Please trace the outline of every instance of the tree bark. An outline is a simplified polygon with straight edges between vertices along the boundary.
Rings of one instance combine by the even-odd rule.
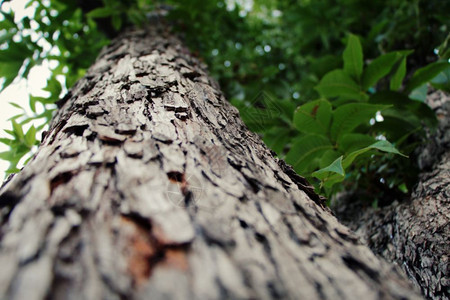
[[[368,208],[350,216],[344,211],[347,205],[337,204],[337,215],[351,228],[357,232],[374,252],[386,259],[399,265],[410,279],[422,292],[428,299],[450,299],[450,170],[450,97],[442,92],[436,91],[428,96],[427,102],[436,112],[439,119],[439,126],[437,132],[430,136],[428,142],[420,151],[418,162],[419,166],[424,170],[409,202],[396,203],[378,209]]]
[[[89,71],[59,103],[60,107],[35,158],[2,188],[0,196],[1,217],[0,244],[0,295],[7,299],[220,299],[266,299],[275,298],[300,299],[419,299],[418,294],[392,266],[374,256],[368,248],[360,244],[352,233],[335,219],[306,181],[269,151],[258,136],[248,131],[240,119],[237,110],[227,103],[215,82],[209,78],[204,68],[172,34],[156,24],[144,30],[128,30],[103,51]]]

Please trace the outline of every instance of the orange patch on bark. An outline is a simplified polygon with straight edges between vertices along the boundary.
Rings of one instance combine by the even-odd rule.
[[[161,267],[172,268],[184,271],[188,270],[187,249],[184,245],[174,245],[165,239],[162,231],[156,228],[156,235],[150,228],[146,228],[146,225],[141,224],[128,217],[122,216],[121,221],[124,227],[131,229],[126,236],[128,242],[126,245],[128,267],[128,271],[132,278],[135,285],[139,286],[148,281],[154,267],[159,263]]]
[[[162,261],[165,266],[177,269],[184,271],[188,270],[188,265],[187,254],[185,249],[175,248],[170,248],[165,251],[165,259]]]
[[[126,250],[130,251],[128,261],[128,269],[136,285],[140,285],[145,282],[146,282],[151,273],[152,263],[152,259],[156,254],[156,250],[150,238],[150,232],[141,226],[137,224],[132,220],[122,216],[121,219],[125,226],[131,227],[133,231],[129,237],[130,241],[130,247]]]

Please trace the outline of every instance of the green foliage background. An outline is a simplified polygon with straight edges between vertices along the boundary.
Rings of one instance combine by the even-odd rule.
[[[424,127],[431,128],[437,123],[434,114],[424,102],[429,86],[450,92],[449,46],[450,2],[438,0],[379,0],[375,1],[353,0],[307,0],[287,1],[264,0],[256,1],[182,0],[152,1],[143,0],[75,1],[28,1],[35,9],[34,17],[15,21],[13,12],[4,8],[5,1],[0,2],[2,6],[0,21],[0,75],[3,79],[2,90],[17,77],[27,77],[32,67],[46,60],[55,60],[59,63],[48,80],[47,90],[51,96],[46,98],[30,95],[30,112],[11,117],[12,130],[8,130],[10,138],[0,139],[11,148],[0,154],[0,158],[8,160],[12,166],[7,172],[17,172],[18,163],[39,143],[36,137],[51,118],[55,102],[83,74],[109,39],[126,26],[143,24],[159,10],[168,11],[167,19],[196,55],[206,62],[228,99],[240,109],[241,115],[250,129],[259,133],[269,147],[317,186],[318,191],[330,196],[343,189],[361,190],[373,201],[375,197],[391,200],[405,197],[415,182],[418,171],[415,164],[414,151],[425,139]],[[41,39],[52,46],[53,51],[44,50]],[[42,124],[36,127],[26,125],[41,118]],[[62,75],[66,80],[57,80]]]

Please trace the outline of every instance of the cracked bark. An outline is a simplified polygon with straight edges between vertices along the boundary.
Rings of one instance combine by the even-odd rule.
[[[356,214],[346,215],[345,211],[349,206],[340,204],[336,206],[338,216],[349,226],[358,233],[374,252],[386,259],[400,266],[413,283],[417,286],[428,299],[450,299],[450,170],[450,97],[438,90],[428,96],[427,102],[435,110],[439,120],[438,130],[429,138],[428,142],[420,151],[418,163],[423,172],[417,185],[411,196],[410,201],[400,203],[396,202],[388,206],[377,209],[368,208]],[[353,210],[348,208],[347,212]]]
[[[304,179],[283,162],[273,157],[258,136],[248,131],[240,119],[237,110],[227,103],[215,82],[209,78],[204,68],[175,37],[162,27],[154,26],[143,30],[128,30],[103,51],[89,71],[59,103],[60,108],[35,158],[2,188],[0,196],[1,217],[0,242],[0,294],[9,299],[145,299],[149,298],[198,299],[252,298],[323,299],[416,299],[420,298],[395,268],[375,257],[369,249],[359,243],[353,234],[336,220]]]

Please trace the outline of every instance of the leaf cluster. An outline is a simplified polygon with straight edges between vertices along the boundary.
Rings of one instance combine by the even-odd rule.
[[[0,159],[2,159],[10,162],[10,167],[5,171],[7,174],[14,173],[18,172],[17,165],[22,158],[28,154],[28,156],[33,147],[39,145],[39,141],[36,140],[36,129],[32,124],[26,132],[25,132],[23,128],[23,124],[20,124],[13,120],[11,120],[12,126],[12,130],[5,130],[11,137],[0,138],[0,142],[10,147],[9,151],[0,152]],[[26,163],[31,157],[30,155],[25,162]]]
[[[321,180],[320,187],[329,195],[337,191],[334,187],[346,178],[351,182],[357,182],[360,177],[373,179],[369,172],[378,173],[378,179],[396,189],[411,184],[403,179],[388,175],[382,170],[387,167],[376,161],[377,150],[404,156],[394,145],[409,155],[424,135],[423,126],[433,127],[437,124],[434,112],[422,101],[412,98],[416,90],[440,74],[450,69],[450,64],[444,61],[433,63],[416,71],[410,80],[403,86],[403,81],[406,74],[406,58],[412,51],[394,51],[380,56],[364,66],[362,47],[357,36],[350,34],[343,56],[343,68],[334,70],[324,75],[316,88],[322,98],[299,106],[294,113],[293,124],[300,133],[292,142],[292,146],[285,159],[293,165],[297,172],[309,177],[315,177]],[[411,164],[405,158],[403,164]],[[448,81],[441,85],[448,85]]]
[[[51,66],[52,73],[44,89],[45,96],[39,96],[29,95],[29,107],[26,109],[13,102],[17,99],[12,99],[12,104],[22,112],[10,118],[12,130],[5,130],[10,137],[2,139],[2,143],[7,145],[9,149],[1,154],[0,158],[9,161],[10,167],[6,173],[16,172],[20,160],[36,148],[32,146],[38,142],[38,138],[49,122],[55,109],[55,103],[62,95],[70,87],[81,77],[94,60],[100,50],[108,41],[104,35],[96,29],[96,23],[85,16],[75,1],[64,1],[52,0],[51,4],[47,1],[28,1],[25,8],[33,8],[33,16],[25,16],[19,19],[13,10],[4,8],[7,1],[1,2],[0,20],[0,78],[3,79],[0,92],[7,88],[14,80],[18,81],[22,78],[27,79],[32,69],[45,63]],[[24,131],[23,126],[27,126],[32,124],[24,135],[20,133]]]

